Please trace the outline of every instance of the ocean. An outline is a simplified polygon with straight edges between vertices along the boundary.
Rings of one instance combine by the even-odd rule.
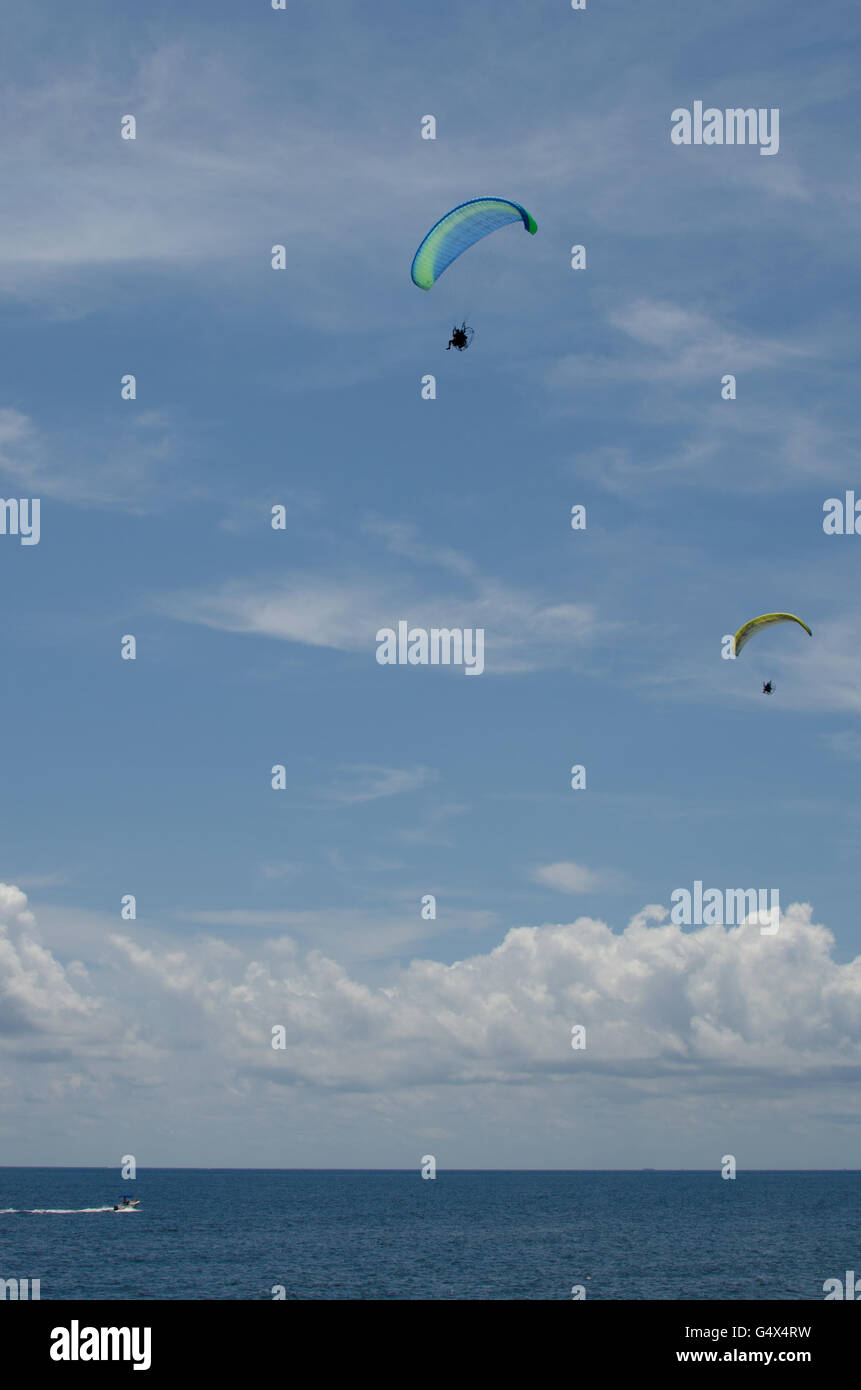
[[[404,1171],[141,1170],[135,1182],[122,1182],[114,1169],[0,1168],[0,1279],[40,1279],[42,1300],[268,1300],[279,1286],[294,1300],[566,1300],[580,1284],[590,1300],[823,1300],[823,1281],[861,1267],[861,1172],[740,1172],[735,1180],[723,1180],[718,1172],[571,1172],[439,1171],[435,1180]],[[126,1194],[141,1200],[134,1214],[103,1210]]]

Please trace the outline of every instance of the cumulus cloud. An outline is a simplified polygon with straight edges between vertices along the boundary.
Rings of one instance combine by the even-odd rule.
[[[39,942],[33,915],[27,908],[27,897],[17,886],[0,883],[0,1045],[6,1048],[25,1037],[30,1047],[35,1037],[49,1038],[55,1043],[67,1048],[71,1035],[81,1035],[80,1022],[96,1010],[96,1001],[81,995],[71,982],[71,976]]]
[[[841,966],[832,959],[833,936],[813,921],[810,907],[796,904],[784,913],[778,935],[763,937],[755,926],[687,931],[666,922],[664,908],[645,909],[619,935],[598,919],[582,917],[567,925],[513,928],[495,950],[449,965],[416,959],[385,988],[360,983],[339,963],[317,951],[302,952],[288,937],[249,960],[244,953],[166,950],[118,937],[112,943],[140,977],[140,988],[181,999],[183,1017],[218,1022],[217,1052],[273,1082],[367,1089],[423,1084],[454,1085],[484,1081],[517,1083],[529,1077],[621,1076],[695,1085],[706,1075],[732,1089],[742,1076],[780,1076],[784,1082],[857,1080],[861,1073],[861,959]],[[586,1026],[588,1049],[574,1057],[569,1046],[572,1024]],[[270,1029],[279,1023],[288,1030],[284,1053],[270,1049]]]
[[[493,949],[450,964],[419,958],[383,981],[359,980],[344,963],[281,933],[264,939],[229,941],[203,936],[182,947],[157,930],[108,936],[104,955],[121,966],[122,1008],[107,1007],[86,993],[94,964],[64,966],[38,943],[23,893],[2,888],[0,1044],[5,1060],[21,1064],[29,1089],[17,1097],[69,1091],[129,1108],[129,1092],[161,1096],[185,1120],[198,1108],[208,1124],[214,1097],[218,1116],[261,1115],[270,1125],[272,1098],[288,1093],[316,1125],[332,1114],[351,1115],[358,1097],[390,1116],[420,1109],[425,1124],[443,1112],[467,1125],[476,1105],[485,1106],[494,1126],[545,1113],[564,1129],[566,1102],[603,1116],[620,1097],[650,1109],[655,1132],[662,1132],[669,1109],[682,1114],[711,1105],[773,1104],[775,1096],[794,1097],[794,1123],[805,1109],[841,1124],[861,1117],[861,958],[841,964],[834,957],[834,937],[803,904],[785,910],[777,936],[762,936],[756,926],[686,930],[668,922],[666,907],[645,907],[620,933],[593,916],[562,924],[515,928]],[[571,1028],[577,1023],[586,1029],[586,1049],[571,1049]],[[271,1048],[272,1030],[285,1028],[286,1049]]]

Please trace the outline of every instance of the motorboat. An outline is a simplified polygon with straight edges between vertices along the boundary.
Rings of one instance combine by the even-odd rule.
[[[140,1203],[139,1199],[132,1199],[124,1196],[119,1203],[114,1205],[113,1210],[116,1211],[133,1210],[139,1207]]]

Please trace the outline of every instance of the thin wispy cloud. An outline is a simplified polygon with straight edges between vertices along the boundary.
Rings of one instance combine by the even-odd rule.
[[[585,648],[609,630],[607,624],[600,624],[592,602],[554,602],[491,579],[474,577],[470,566],[472,594],[438,592],[435,596],[421,590],[411,575],[394,582],[364,577],[318,580],[296,575],[277,584],[237,581],[206,592],[188,591],[157,600],[157,610],[178,620],[235,633],[262,636],[347,652],[362,652],[375,660],[377,632],[406,620],[411,627],[485,629],[485,670],[492,674],[521,674],[569,663],[573,652]],[[426,563],[431,553],[419,557]]]
[[[176,482],[176,464],[182,456],[187,469],[191,452],[160,412],[136,412],[132,406],[123,422],[115,418],[101,426],[98,446],[83,445],[55,428],[47,430],[23,413],[13,409],[0,409],[0,474],[7,488],[11,485],[22,492],[80,506],[98,506],[136,513],[187,499],[194,487],[187,476]],[[120,385],[117,373],[115,387],[118,409]]]
[[[469,806],[462,803],[447,803],[436,804],[426,812],[420,824],[413,826],[401,826],[397,832],[398,839],[405,844],[414,845],[434,845],[444,847],[452,847],[456,843],[457,831],[455,821],[469,811]]]
[[[363,530],[382,539],[386,547],[391,553],[408,558],[417,563],[445,569],[468,578],[478,577],[477,565],[468,557],[451,548],[429,545],[424,541],[418,528],[413,524],[388,520],[378,517],[370,517],[362,523]]]
[[[350,806],[414,791],[428,786],[439,780],[439,773],[434,769],[421,766],[409,768],[389,768],[372,765],[358,765],[341,769],[335,782],[321,789],[320,795],[327,801],[337,805]]]

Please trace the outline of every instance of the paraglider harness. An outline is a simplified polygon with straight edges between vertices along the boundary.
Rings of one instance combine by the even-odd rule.
[[[450,339],[446,350],[450,350],[452,347],[461,352],[467,349],[473,337],[473,330],[467,326],[465,322],[460,326],[455,326],[452,331],[452,335]]]

